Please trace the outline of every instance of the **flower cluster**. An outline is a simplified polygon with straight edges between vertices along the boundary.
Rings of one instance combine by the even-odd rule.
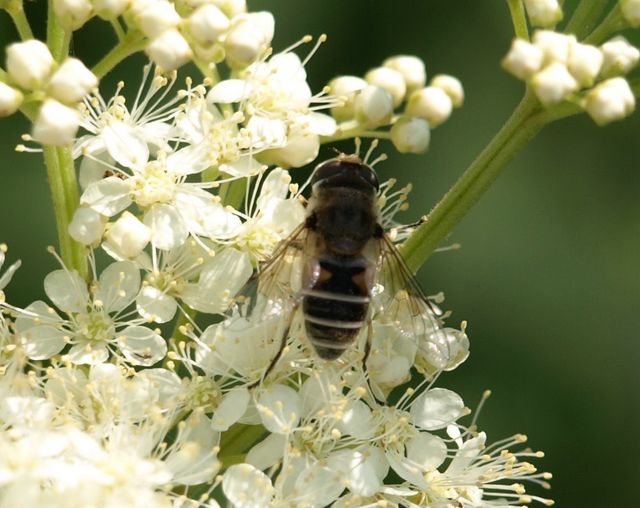
[[[424,62],[414,56],[402,55],[385,60],[382,66],[369,70],[363,78],[355,76],[340,76],[329,82],[329,88],[333,94],[342,98],[342,103],[331,109],[331,114],[339,123],[337,136],[343,136],[347,134],[391,125],[388,136],[398,151],[402,153],[421,153],[427,150],[430,142],[430,130],[438,126],[449,118],[454,107],[460,107],[464,100],[464,91],[459,81],[452,76],[441,74],[432,78],[429,86],[425,86],[427,78]],[[400,115],[393,112],[404,103],[404,107]]]
[[[527,81],[540,101],[548,108],[568,99],[580,106],[600,125],[624,118],[635,110],[635,98],[627,80],[623,77],[636,66],[640,57],[640,51],[619,35],[598,47],[577,41],[575,36],[547,30],[542,30],[534,33],[531,43],[521,39],[515,39],[509,52],[503,60],[503,67],[520,79]]]

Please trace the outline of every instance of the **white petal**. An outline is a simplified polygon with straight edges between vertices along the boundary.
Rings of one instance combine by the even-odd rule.
[[[226,394],[220,404],[213,413],[211,425],[213,429],[219,431],[224,431],[228,430],[230,426],[237,422],[247,409],[250,399],[250,394],[247,388],[239,388],[232,390]]]
[[[427,433],[421,432],[419,435],[411,439],[406,443],[407,455],[408,459],[418,464],[427,470],[435,470],[443,463],[447,455],[447,447],[445,443],[440,437]]]
[[[219,434],[212,429],[209,420],[203,414],[195,413],[185,421],[185,425],[179,433],[177,439],[172,446],[174,450],[164,461],[173,474],[172,480],[183,485],[194,485],[202,483],[213,478],[219,469],[219,463],[216,456],[213,452],[219,441]]]
[[[84,190],[91,184],[104,179],[105,173],[110,165],[112,165],[114,161],[107,152],[103,151],[99,154],[93,153],[91,157],[84,156],[80,164],[79,179],[80,186]],[[99,138],[91,137],[94,139],[101,139]]]
[[[19,339],[24,348],[26,355],[30,358],[36,360],[41,360],[50,358],[60,352],[66,344],[64,338],[67,333],[51,326],[31,326],[28,330],[19,333]]]
[[[251,138],[255,147],[263,148],[268,147],[272,148],[281,147],[285,145],[287,141],[287,126],[285,122],[279,119],[272,119],[256,115],[251,118],[247,124],[247,128],[251,134]]]
[[[179,212],[183,219],[189,231],[198,235],[213,238],[228,238],[237,233],[241,225],[241,221],[237,216],[220,204],[216,203],[212,195],[203,190],[190,189],[189,192],[177,191],[175,197],[175,207]]]
[[[152,322],[163,323],[167,322],[173,318],[177,310],[177,301],[171,296],[153,286],[147,285],[142,287],[136,299],[137,309],[140,315]]]
[[[257,405],[263,424],[270,432],[286,434],[291,433],[298,423],[301,411],[301,402],[298,393],[293,389],[284,385],[279,384],[270,386],[262,391],[259,396]]]
[[[477,437],[468,440],[464,442],[450,463],[445,474],[454,476],[462,473],[481,454],[485,446],[486,439],[486,435],[484,432],[480,432]]]
[[[118,213],[128,207],[131,201],[129,185],[126,181],[114,176],[103,179],[88,186],[81,196],[81,204],[88,206],[103,215],[110,217]]]
[[[179,376],[173,372],[162,368],[151,368],[137,372],[136,377],[143,378],[149,381],[155,392],[158,396],[158,405],[163,408],[170,408],[174,406],[177,398],[182,394],[183,387]]]
[[[49,325],[58,327],[62,324],[62,320],[52,307],[42,301],[35,301],[25,308],[23,313],[20,313],[16,319],[15,325],[17,332],[21,333],[35,326]]]
[[[347,483],[347,487],[352,492],[365,497],[372,496],[381,489],[384,476],[380,477],[379,466],[386,464],[384,453],[379,449],[372,446],[366,446],[361,449],[340,451],[332,455],[328,461],[329,468],[334,469],[342,474]],[[388,464],[386,467],[388,471]]]
[[[262,166],[257,160],[250,156],[244,156],[233,162],[220,164],[219,169],[231,176],[238,177],[246,177],[254,175],[258,173]]]
[[[375,428],[370,408],[362,400],[357,400],[350,403],[345,410],[343,414],[342,419],[336,422],[336,427],[343,434],[347,434],[359,439],[365,440],[370,439],[373,435]]]
[[[161,360],[165,355],[167,351],[167,346],[165,340],[151,329],[140,326],[129,326],[120,333],[117,339],[118,344],[121,351],[127,360],[133,364],[140,365],[150,366]]]
[[[151,207],[151,209],[145,214],[143,222],[151,231],[151,242],[155,247],[162,250],[169,250],[184,244],[188,234],[185,224],[175,207],[163,204],[159,204]]]
[[[211,165],[209,156],[210,152],[210,148],[206,142],[193,145],[189,145],[177,151],[170,154],[166,159],[166,168],[168,172],[178,175],[186,175],[199,173],[205,170]]]
[[[310,113],[296,118],[296,121],[304,128],[315,134],[322,136],[330,136],[336,133],[337,127],[335,119],[328,115],[320,113]]]
[[[268,476],[249,464],[237,464],[232,466],[225,472],[222,484],[223,491],[226,497],[232,504],[236,508],[267,508],[269,505],[274,492],[274,488]]]
[[[64,360],[77,365],[97,365],[106,362],[109,356],[109,353],[105,345],[96,345],[89,348],[87,343],[79,344],[72,347],[67,354],[64,355]]]
[[[0,291],[7,286],[11,280],[14,274],[21,265],[21,261],[19,260],[8,267],[5,271],[0,278]],[[0,266],[3,264],[0,262]]]
[[[102,135],[107,150],[113,159],[123,166],[129,168],[138,167],[147,162],[149,155],[148,147],[143,137],[132,127],[124,123],[118,121],[114,121],[102,129]]]
[[[52,272],[45,277],[44,284],[44,288],[47,295],[58,308],[66,312],[85,312],[87,304],[89,300],[89,295],[86,282],[75,270],[69,271],[60,269]]]
[[[120,312],[133,302],[140,287],[140,274],[139,270],[134,263],[127,261],[113,263],[103,270],[99,278],[98,284],[98,288],[95,294],[94,300],[100,300],[108,313],[116,312]]]
[[[283,457],[287,440],[287,436],[280,434],[268,434],[266,438],[254,446],[248,453],[246,457],[245,461],[261,470],[264,470],[273,465]]]
[[[434,430],[443,428],[452,423],[465,414],[464,402],[455,392],[441,388],[433,388],[419,395],[412,403],[410,413],[414,423],[418,426],[426,430]]]
[[[248,82],[240,79],[231,79],[218,82],[209,92],[207,96],[207,101],[210,103],[231,103],[238,102],[247,97],[250,92],[250,86]]]
[[[322,507],[331,505],[340,495],[346,487],[347,479],[339,472],[319,462],[301,471],[295,482],[295,487],[299,495],[296,500],[299,504],[317,507]]]
[[[275,206],[286,198],[289,191],[289,187],[291,182],[291,178],[288,172],[280,168],[276,168],[266,177],[261,188],[259,196],[257,200],[257,207],[263,214],[270,215],[272,210]]]
[[[392,468],[400,477],[414,485],[420,489],[425,491],[429,489],[424,477],[422,469],[410,463],[404,456],[392,451],[388,451],[386,454],[387,459]]]

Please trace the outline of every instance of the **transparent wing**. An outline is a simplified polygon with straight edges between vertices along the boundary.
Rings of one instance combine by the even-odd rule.
[[[374,330],[374,349],[377,343],[394,350],[393,361],[399,361],[396,357],[412,363],[418,368],[431,375],[443,370],[451,370],[465,359],[468,354],[468,341],[463,332],[444,327],[442,311],[427,297],[390,238],[385,234],[378,242],[378,280],[373,292],[374,316],[374,327],[377,322],[378,333],[384,339],[376,339]]]

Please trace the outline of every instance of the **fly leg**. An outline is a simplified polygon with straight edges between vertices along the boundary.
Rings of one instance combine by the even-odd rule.
[[[290,329],[299,304],[296,303],[289,314],[284,330],[281,336],[280,344],[278,350],[265,370],[258,380],[248,386],[248,389],[252,389],[263,383],[266,378],[276,365],[281,357],[287,344]]]

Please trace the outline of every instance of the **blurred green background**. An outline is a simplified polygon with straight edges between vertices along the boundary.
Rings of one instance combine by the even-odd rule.
[[[458,370],[440,377],[440,386],[456,389],[473,408],[484,389],[491,388],[494,393],[478,422],[493,441],[519,431],[529,434],[531,446],[547,453],[536,465],[555,474],[550,495],[562,507],[638,507],[634,484],[640,473],[640,446],[636,438],[640,417],[640,342],[635,326],[640,317],[640,192],[640,113],[630,119],[601,129],[583,115],[548,126],[510,165],[494,186],[453,233],[447,243],[461,242],[462,250],[434,255],[419,273],[427,292],[445,291],[453,323],[468,319],[472,355]],[[450,73],[462,80],[467,94],[465,106],[433,133],[431,150],[424,156],[399,156],[385,146],[391,160],[377,167],[383,176],[415,183],[406,223],[429,210],[504,122],[522,94],[524,85],[502,71],[499,64],[513,36],[506,1],[432,0],[415,1],[331,0],[248,0],[251,10],[270,9],[277,19],[275,49],[282,49],[306,33],[328,33],[329,39],[306,68],[315,91],[337,74],[362,74],[388,56],[401,53],[416,54],[425,60],[429,74]],[[0,119],[0,241],[10,244],[9,259],[22,258],[23,264],[8,291],[10,301],[23,305],[42,295],[42,277],[56,265],[44,248],[56,240],[44,169],[38,154],[17,154],[12,150],[28,127],[20,118]],[[110,31],[101,23],[95,23],[76,36],[74,47],[79,56],[93,64],[111,39]],[[109,79],[137,82],[140,59],[118,69]],[[6,16],[0,14],[0,42],[4,44],[15,37]],[[29,5],[35,16],[45,2],[39,1]]]

